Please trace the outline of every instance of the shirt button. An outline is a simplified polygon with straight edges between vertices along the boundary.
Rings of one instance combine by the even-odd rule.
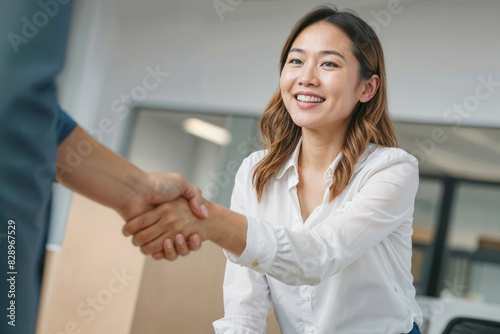
[[[310,301],[310,296],[307,296],[303,299],[305,299],[305,301]]]
[[[328,176],[332,176],[332,174],[333,174],[331,170],[330,169],[327,173]]]
[[[314,329],[311,329],[310,333],[314,333]]]
[[[257,267],[259,266],[259,262],[256,260],[255,259],[252,263],[252,267],[256,268]]]

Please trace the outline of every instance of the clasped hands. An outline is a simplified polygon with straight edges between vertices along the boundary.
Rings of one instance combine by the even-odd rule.
[[[207,239],[206,233],[203,222],[208,216],[208,210],[209,202],[202,198],[201,191],[178,174],[148,174],[148,188],[143,194],[128,201],[127,206],[119,212],[127,222],[122,231],[125,236],[132,236],[133,245],[140,247],[143,254],[152,255],[155,260],[164,258],[171,261],[176,259],[178,255],[187,255],[191,251],[201,248],[201,242]]]
[[[152,255],[155,260],[164,258],[171,261],[175,260],[178,255],[187,255],[191,251],[198,250],[201,246],[201,242],[207,240],[206,232],[204,228],[203,220],[194,215],[191,209],[189,202],[182,196],[172,201],[159,205],[155,208],[127,222],[123,229],[124,236],[132,236],[132,243],[141,248],[141,252],[146,255]]]
[[[123,229],[124,236],[132,236],[133,244],[140,247],[142,252],[147,255],[151,254],[157,260],[164,258],[171,261],[176,259],[178,255],[187,255],[190,251],[200,249],[202,241],[209,240],[237,256],[241,255],[246,247],[246,240],[248,224],[245,216],[230,210],[221,205],[207,201],[202,197],[199,189],[187,181],[179,174],[148,174],[146,184],[141,191],[127,200],[125,205],[116,209],[127,222]]]

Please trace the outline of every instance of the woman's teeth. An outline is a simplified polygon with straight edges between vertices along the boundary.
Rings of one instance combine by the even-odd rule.
[[[320,103],[322,102],[326,100],[318,97],[306,95],[297,95],[296,98],[298,101],[307,102]]]

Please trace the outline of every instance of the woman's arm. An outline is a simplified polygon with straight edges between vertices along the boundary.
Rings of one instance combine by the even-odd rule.
[[[190,215],[186,203],[181,200],[161,207],[126,224],[125,230],[130,234],[134,234],[134,242],[142,247],[144,254],[158,251],[162,246],[161,241],[155,240],[156,244],[147,242],[162,235],[163,240],[179,233],[186,236],[198,232],[203,240],[210,240],[229,251],[228,258],[234,262],[275,278],[289,285],[317,284],[336,273],[364,255],[367,251],[394,231],[404,221],[411,220],[414,200],[418,185],[418,169],[416,160],[404,156],[384,160],[367,178],[359,193],[341,209],[327,217],[313,228],[294,231],[282,226],[274,225],[251,216],[246,217],[213,203],[206,203],[211,216],[206,220],[200,221]],[[182,215],[174,215],[175,210],[185,210]],[[165,250],[166,254],[175,253],[175,249]]]

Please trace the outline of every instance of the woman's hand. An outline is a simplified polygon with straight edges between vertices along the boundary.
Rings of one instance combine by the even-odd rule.
[[[198,250],[201,246],[201,242],[207,239],[203,221],[199,220],[192,212],[189,204],[183,197],[179,199],[166,203],[160,205],[154,209],[131,220],[124,226],[123,232],[126,236],[133,235],[132,241],[134,245],[141,247],[141,251],[145,254],[153,254],[153,258],[157,260],[164,257],[168,260],[174,260],[178,255],[187,255],[190,250]],[[187,243],[184,236],[190,236]]]
[[[133,244],[140,247],[143,254],[152,254],[155,259],[165,258],[169,260],[174,260],[178,254],[185,255],[191,250],[199,249],[202,241],[209,240],[239,257],[246,247],[247,220],[244,215],[234,212],[218,204],[202,199],[202,202],[205,206],[209,214],[207,218],[201,220],[193,214],[188,202],[184,198],[180,198],[160,205],[154,209],[131,220],[124,226],[123,232],[126,236],[133,235]],[[184,240],[189,235],[189,242]]]
[[[179,234],[175,236],[174,240],[167,238],[163,243],[163,251],[153,254],[153,259],[158,260],[164,258],[170,261],[174,260],[180,255],[184,256],[188,255],[190,251],[198,250],[201,246],[201,237],[197,234],[193,234],[189,236],[189,240],[187,242],[182,234]]]

